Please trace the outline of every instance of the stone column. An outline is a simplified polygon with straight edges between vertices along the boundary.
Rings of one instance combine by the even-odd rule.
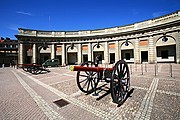
[[[37,45],[35,44],[33,44],[33,52],[32,50],[33,54],[32,59],[32,63],[37,63]]]
[[[105,62],[105,63],[109,63],[109,45],[107,41],[105,43],[105,49],[104,54],[105,60],[104,58]]]
[[[62,46],[62,65],[66,65],[66,47],[64,43]]]
[[[21,42],[18,47],[18,64],[24,64],[24,46]]]
[[[178,31],[176,39],[176,61],[179,65],[180,63],[180,31]]]
[[[92,61],[93,60],[92,55],[93,50],[92,49],[92,43],[89,43],[88,46],[88,61]]]
[[[82,63],[82,46],[79,42],[78,47],[78,64]]]
[[[119,53],[119,49],[120,51],[119,46],[119,41],[116,41],[115,44],[115,63],[120,60]]]
[[[148,53],[149,51],[148,56],[148,63],[155,63],[155,48],[153,47],[155,47],[154,43],[153,36],[150,36],[149,39],[149,46],[148,50],[149,48]]]
[[[135,63],[138,64],[140,63],[140,52],[139,43],[139,39],[137,37],[135,41],[135,46],[134,51],[135,49],[134,55],[135,59]]]
[[[55,48],[55,44],[52,44],[51,47],[51,59],[55,59],[55,51],[56,53]]]

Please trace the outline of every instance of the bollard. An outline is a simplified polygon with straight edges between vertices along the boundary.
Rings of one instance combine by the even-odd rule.
[[[172,64],[170,64],[170,75],[172,78]]]
[[[141,63],[141,68],[142,74],[143,76],[143,65]]]
[[[137,72],[137,65],[135,63],[135,68]]]
[[[157,72],[156,69],[156,63],[155,65],[155,77],[157,73],[156,72]]]
[[[4,69],[4,64],[2,64],[2,68]]]
[[[145,62],[145,72],[147,72],[147,67]]]
[[[130,65],[130,70],[132,75],[132,65]]]

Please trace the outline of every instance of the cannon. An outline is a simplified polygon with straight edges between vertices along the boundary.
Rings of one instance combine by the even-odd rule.
[[[18,64],[18,66],[21,66],[24,71],[29,72],[36,75],[42,72],[43,71],[45,71],[50,72],[50,71],[42,67],[42,65],[37,64],[33,63],[31,64]]]
[[[78,66],[70,66],[70,70],[73,71],[77,71],[77,74],[76,79],[78,88],[83,92],[89,94],[94,92],[94,95],[98,94],[96,92],[98,84],[100,81],[104,81],[108,83],[110,83],[110,92],[114,103],[120,104],[124,103],[128,96],[128,93],[130,89],[130,78],[129,69],[127,63],[123,60],[119,60],[112,68],[98,67],[98,61],[95,62],[95,63],[91,61],[87,61],[83,63],[82,63]]]

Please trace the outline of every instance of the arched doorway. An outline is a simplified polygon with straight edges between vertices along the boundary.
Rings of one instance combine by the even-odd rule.
[[[93,57],[95,62],[96,57],[99,56],[99,64],[103,64],[102,63],[104,59],[104,49],[102,45],[98,43],[99,44],[94,45],[93,50]]]
[[[77,59],[78,61],[77,56],[77,51],[78,51],[76,46],[71,47],[70,45],[67,50],[67,59],[68,65],[73,65],[77,64]]]
[[[156,43],[156,53],[157,57],[156,58],[157,62],[161,63],[165,62],[169,62],[173,63],[176,62],[176,43],[175,39],[171,36],[168,36],[164,37],[168,39],[164,40],[163,41],[164,36],[163,36],[159,38]]]
[[[44,46],[39,46],[38,49],[38,55],[37,53],[38,57],[38,63],[41,64],[45,62],[46,60],[51,59],[51,51],[50,46],[46,45],[48,46],[45,48],[42,47]]]
[[[130,42],[126,42],[128,41],[124,42],[123,42],[121,46],[121,59],[123,59],[127,62],[130,63],[134,63],[134,47],[132,43]]]

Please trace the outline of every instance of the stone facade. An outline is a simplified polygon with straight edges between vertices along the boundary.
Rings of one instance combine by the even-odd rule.
[[[0,66],[1,68],[3,63],[5,66],[12,66],[10,65],[14,66],[12,65],[17,64],[18,54],[18,41],[16,40],[11,40],[8,38],[4,39],[2,36],[0,39]]]
[[[60,60],[60,64],[64,65],[71,64],[79,64],[85,61],[93,61],[98,54],[100,57],[100,63],[113,63],[121,59],[125,59],[127,62],[136,63],[149,62],[147,63],[165,62],[169,62],[180,63],[180,10],[175,12],[167,15],[137,23],[129,25],[103,29],[93,30],[71,31],[50,31],[34,30],[19,28],[19,32],[16,36],[19,42],[19,53],[18,60],[19,64],[28,63],[41,63],[48,59],[58,58]]]

